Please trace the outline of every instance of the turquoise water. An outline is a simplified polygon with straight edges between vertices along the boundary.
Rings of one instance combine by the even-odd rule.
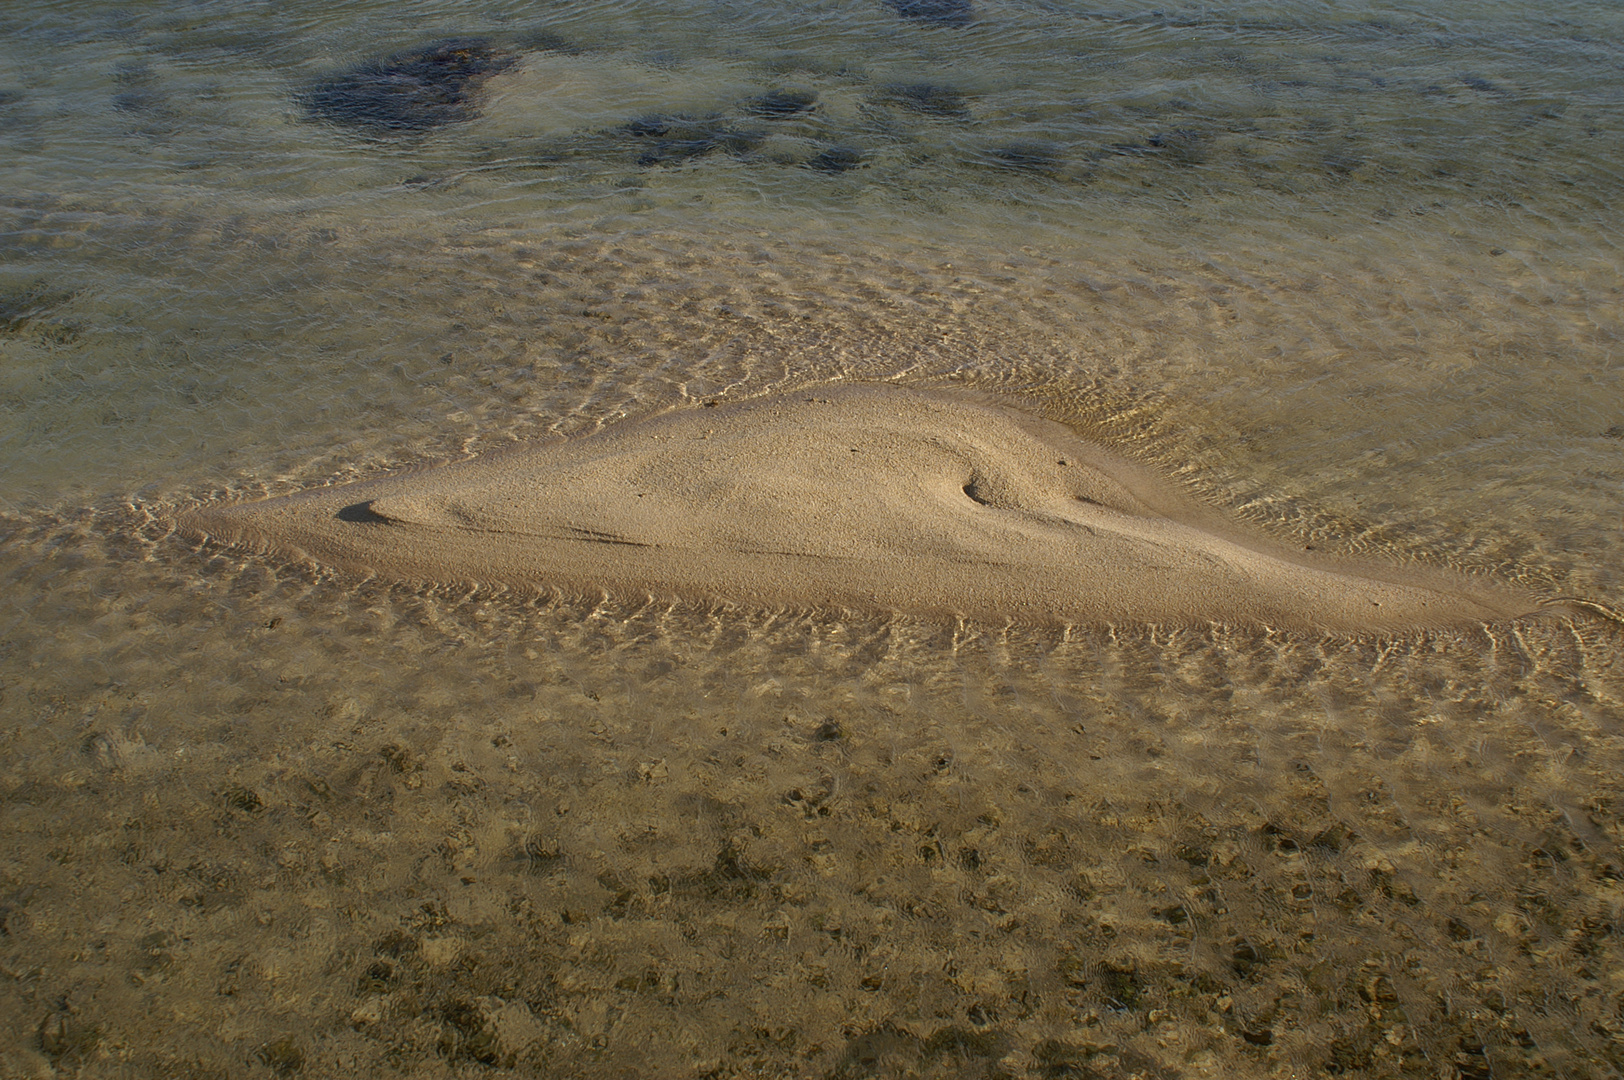
[[[197,499],[258,496],[599,425],[673,404],[854,379],[955,380],[1018,394],[1053,416],[1097,424],[1213,502],[1277,535],[1462,569],[1624,608],[1624,359],[1619,358],[1622,14],[1607,6],[1283,4],[1142,9],[985,1],[931,23],[880,3],[580,5],[215,3],[162,10],[88,2],[0,12],[0,574],[1,754],[0,941],[3,1075],[780,1075],[1617,1075],[1621,639],[1604,619],[1387,642],[1325,642],[1232,631],[938,625],[898,616],[419,592],[198,547],[168,532],[167,514]],[[368,65],[448,40],[479,41],[490,68],[447,110],[384,127],[318,106]]]

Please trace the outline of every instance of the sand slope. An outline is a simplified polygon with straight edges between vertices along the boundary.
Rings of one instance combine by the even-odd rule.
[[[855,384],[713,407],[691,407],[616,425],[591,435],[256,503],[211,507],[180,516],[185,531],[308,557],[335,567],[402,580],[636,591],[782,605],[833,605],[1085,623],[1233,623],[1352,633],[1475,624],[1538,611],[1535,597],[1478,580],[1411,568],[1320,558],[1250,533],[1183,495],[1168,481],[1060,425],[972,395]]]

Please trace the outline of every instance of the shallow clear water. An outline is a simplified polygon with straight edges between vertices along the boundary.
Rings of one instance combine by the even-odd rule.
[[[1322,641],[1240,631],[942,625],[895,616],[413,591],[201,548],[168,532],[167,514],[197,499],[255,496],[597,425],[671,404],[844,380],[961,381],[1018,395],[1049,415],[1096,424],[1215,503],[1281,537],[1460,568],[1624,608],[1624,390],[1620,384],[1621,14],[1598,6],[1285,4],[1155,9],[977,2],[969,25],[930,25],[883,5],[219,4],[162,11],[87,2],[0,13],[0,505],[2,509],[0,949],[4,1075],[472,1075],[508,1068],[559,1076],[1617,1075],[1621,1058],[1619,786],[1624,640],[1604,617],[1391,641]],[[400,132],[312,115],[326,80],[441,39],[478,37],[511,58],[448,124]],[[810,113],[762,115],[772,90],[817,94]]]

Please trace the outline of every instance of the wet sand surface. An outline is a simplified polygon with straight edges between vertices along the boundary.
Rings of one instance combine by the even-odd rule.
[[[962,393],[856,384],[721,406],[715,401],[563,441],[257,503],[190,511],[178,519],[188,533],[277,549],[363,574],[416,582],[583,589],[744,601],[758,605],[862,608],[1066,624],[1241,624],[1316,632],[1396,632],[1508,620],[1540,610],[1533,597],[1464,577],[1333,560],[1244,533],[1145,468],[1051,421]]]

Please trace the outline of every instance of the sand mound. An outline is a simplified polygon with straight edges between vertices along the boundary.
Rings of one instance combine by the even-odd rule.
[[[1529,614],[1541,606],[1529,595],[1455,575],[1319,557],[1249,533],[1180,493],[1171,483],[1063,426],[978,397],[862,384],[714,407],[692,407],[617,425],[588,436],[251,504],[214,507],[182,515],[180,526],[189,532],[302,556],[346,570],[417,582],[601,589],[785,605],[843,606],[1079,623],[1236,623],[1339,632],[1387,631],[1484,623]]]

